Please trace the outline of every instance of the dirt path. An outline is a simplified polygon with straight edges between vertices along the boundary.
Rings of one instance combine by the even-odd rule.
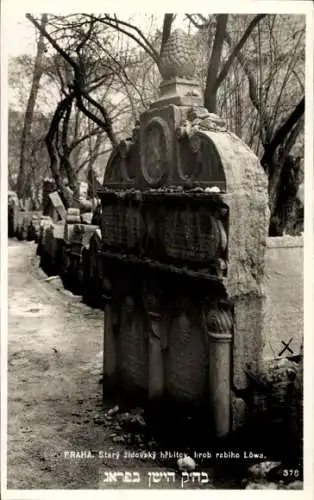
[[[69,488],[96,487],[98,480],[97,471],[90,461],[67,461],[63,459],[64,451],[90,449],[104,441],[103,431],[93,424],[92,419],[95,405],[101,406],[101,387],[99,383],[101,358],[96,356],[101,350],[103,316],[101,311],[95,311],[73,301],[58,292],[46,282],[40,281],[32,273],[32,261],[36,247],[29,243],[9,242],[9,315],[8,338],[8,488]]]
[[[36,268],[35,245],[31,243],[9,241],[9,303],[8,352],[8,489],[88,489],[104,487],[102,474],[105,468],[123,470],[130,468],[138,470],[159,467],[154,460],[143,460],[125,457],[125,451],[142,451],[138,449],[128,449],[125,444],[113,443],[111,436],[115,424],[104,426],[99,418],[104,414],[101,390],[103,313],[82,304],[78,298],[74,298],[58,291],[52,282],[44,281],[44,277]],[[70,458],[65,452],[90,451],[93,458]],[[99,458],[99,451],[117,453],[116,458]]]

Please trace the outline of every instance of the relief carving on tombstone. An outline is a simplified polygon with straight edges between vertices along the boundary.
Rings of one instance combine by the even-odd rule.
[[[172,140],[169,128],[166,122],[160,118],[153,118],[148,124],[143,132],[142,147],[143,160],[141,164],[142,166],[142,173],[145,180],[150,186],[156,186],[163,181],[164,181],[167,176],[172,155],[171,149],[172,145]]]
[[[205,348],[205,343],[198,309],[188,300],[183,300],[178,310],[173,312],[173,316],[169,332],[168,346],[166,361],[166,382],[167,392],[176,399],[195,401],[201,401],[206,391],[208,364],[208,355]]]
[[[165,325],[163,321],[163,308],[161,299],[154,294],[150,293],[151,294],[146,294],[144,299],[147,318],[148,350],[148,362],[149,366],[148,370],[148,391],[150,400],[161,398],[164,390],[164,365],[163,352],[166,348],[167,344],[167,338]]]
[[[204,303],[203,313],[204,325],[207,335],[209,335],[212,333],[216,335],[223,334],[228,334],[228,335],[232,333],[233,326],[232,305],[231,301],[221,299],[221,300],[215,302],[209,303]]]
[[[126,296],[121,309],[118,339],[118,349],[120,365],[120,371],[124,384],[129,387],[146,388],[147,384],[147,349],[144,330],[143,317],[137,304],[131,296]]]
[[[226,181],[224,171],[220,157],[214,144],[204,132],[211,131],[222,133],[227,131],[224,120],[212,113],[210,113],[204,108],[199,107],[190,109],[187,114],[187,119],[183,121],[176,131],[179,148],[179,156],[177,168],[179,178],[183,181],[208,181],[218,187],[222,192],[226,192]]]
[[[118,335],[120,324],[120,306],[119,301],[116,300],[115,294],[116,283],[111,281],[107,277],[103,279],[103,292],[105,292],[103,296],[105,300],[104,311],[104,328],[105,332],[103,349],[104,347],[103,356],[103,369],[104,379],[106,382],[103,387],[104,395],[107,391],[109,392],[115,389],[117,381],[116,377],[118,369],[120,365],[120,360],[119,339]]]
[[[139,122],[137,121],[132,133],[132,137],[122,140],[112,153],[107,165],[104,177],[104,185],[124,183],[131,185],[134,183],[138,166],[140,160],[139,151]]]
[[[145,231],[145,223],[142,215],[138,207],[134,207],[130,205],[126,208],[125,221],[127,236],[126,235],[127,241],[127,247],[130,249],[138,249],[141,245],[144,237]]]
[[[103,207],[102,214],[101,227],[102,233],[102,237],[106,245],[117,246],[123,245],[126,240],[126,228],[125,224],[126,214],[126,207],[122,203],[118,203],[114,205],[107,205]]]
[[[206,208],[200,207],[192,207],[187,204],[184,209],[180,208],[176,209],[167,210],[163,207],[159,207],[157,218],[158,238],[165,253],[170,257],[180,260],[186,260],[192,262],[209,262],[223,255],[227,248],[227,232],[221,220],[217,217],[211,214]]]

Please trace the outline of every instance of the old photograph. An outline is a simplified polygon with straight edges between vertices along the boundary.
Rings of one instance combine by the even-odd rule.
[[[7,345],[6,497],[10,490],[163,490],[304,490],[303,428],[304,262],[306,151],[305,115],[306,91],[306,30],[309,10],[237,13],[187,13],[86,13],[88,2],[82,12],[19,13],[7,20],[8,143],[6,207],[8,271],[7,332],[2,332]]]

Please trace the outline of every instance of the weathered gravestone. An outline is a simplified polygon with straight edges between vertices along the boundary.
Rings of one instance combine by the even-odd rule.
[[[37,242],[39,237],[40,229],[40,215],[38,214],[32,214],[30,222],[29,220],[28,231],[28,240]]]
[[[64,239],[62,263],[62,277],[67,286],[80,294],[85,294],[85,287],[87,284],[87,279],[86,274],[88,266],[87,257],[89,255],[90,245],[90,241],[94,233],[98,228],[98,226],[84,223],[82,224],[79,209],[75,209],[68,209],[66,223],[64,229]]]
[[[43,182],[43,188],[42,192],[43,192],[42,204],[43,216],[47,216],[51,217],[52,220],[58,220],[58,214],[56,210],[56,209],[52,203],[50,196],[50,194],[56,191],[56,186],[54,180],[47,178],[45,178]]]
[[[99,254],[102,242],[100,228],[96,225],[91,225],[93,231],[88,242],[88,246],[86,245],[84,254],[83,267],[83,298],[84,302],[90,305],[103,308],[103,284],[102,261],[101,257]]]
[[[53,206],[53,207],[61,219],[61,220],[65,220],[66,218],[66,210],[62,201],[57,191],[54,191],[48,194],[49,197]]]
[[[160,87],[160,99],[141,115],[131,138],[121,142],[109,159],[100,196],[102,203],[102,271],[106,288],[104,351],[104,387],[118,387],[128,394],[159,402],[165,398],[192,407],[209,407],[216,436],[226,436],[244,411],[244,407],[233,390],[245,389],[248,383],[246,372],[257,373],[260,365],[262,343],[264,258],[269,219],[266,177],[257,157],[239,138],[227,130],[224,121],[202,107],[202,94],[194,78],[195,52],[185,32],[178,30],[172,33],[164,49],[160,65],[163,81]]]
[[[39,248],[37,253],[40,255],[40,264],[44,271],[49,275],[55,275],[59,274],[61,268],[63,245],[64,225],[62,221],[54,222],[47,215],[41,222],[41,232],[38,244]]]
[[[8,235],[11,239],[12,238],[16,235],[17,226],[18,212],[18,199],[17,194],[13,191],[8,191]]]

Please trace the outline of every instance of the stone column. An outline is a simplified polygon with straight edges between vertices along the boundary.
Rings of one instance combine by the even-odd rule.
[[[225,437],[231,431],[231,349],[233,322],[231,311],[225,304],[220,304],[215,308],[211,309],[207,315],[206,322],[208,339],[209,359],[209,393],[210,407],[212,412],[215,429],[215,435],[219,438]]]

